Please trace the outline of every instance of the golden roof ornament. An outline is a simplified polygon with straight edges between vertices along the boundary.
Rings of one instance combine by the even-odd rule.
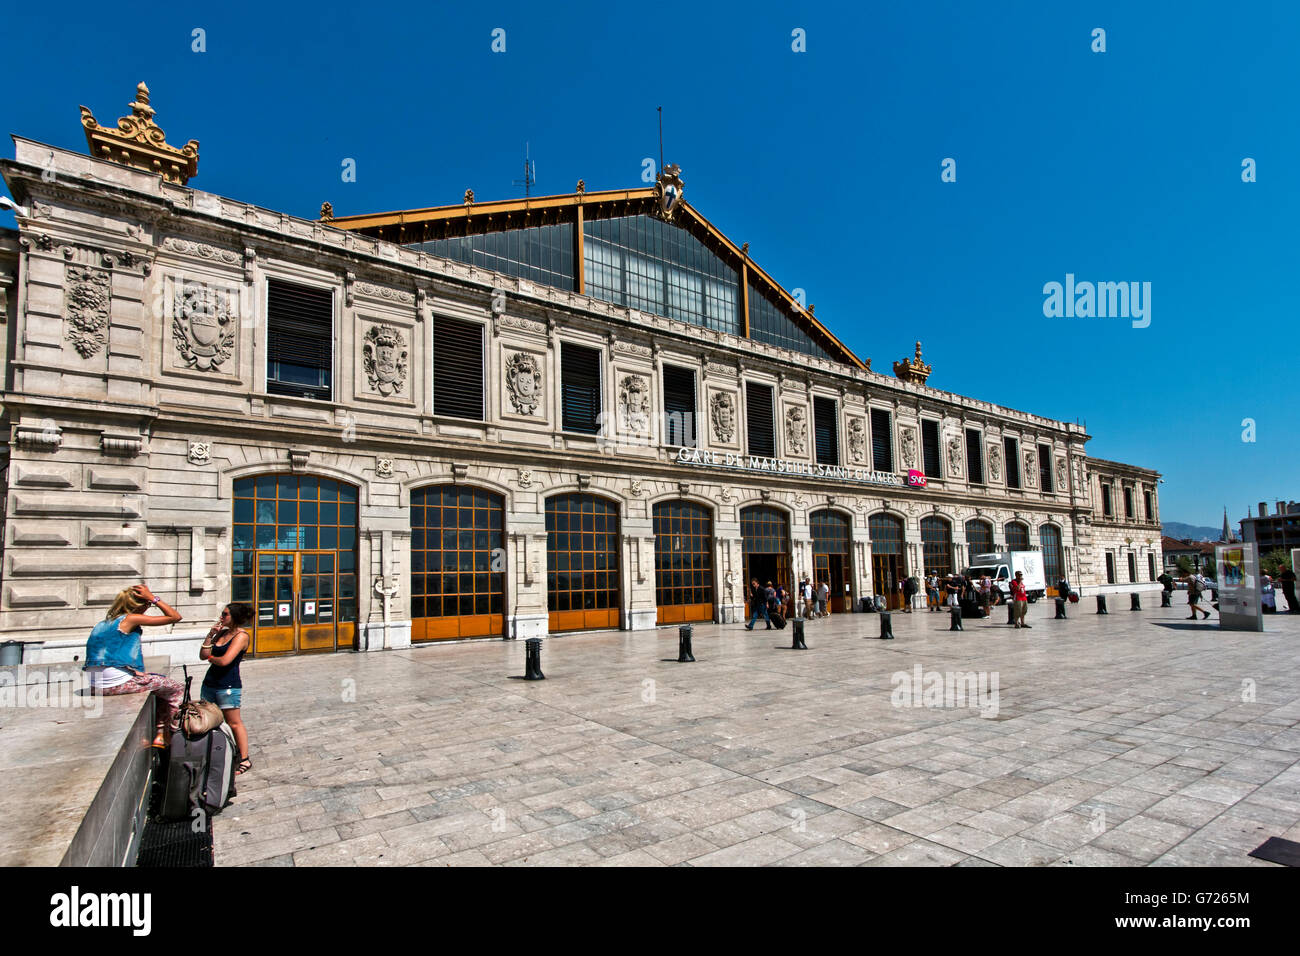
[[[321,203],[319,220],[325,222],[332,221],[334,217],[332,203],[328,201]]]
[[[472,206],[475,201],[473,189],[466,189],[464,196],[463,204],[467,206]]]
[[[116,129],[99,125],[90,110],[84,105],[80,107],[82,123],[91,155],[97,158],[160,174],[166,181],[183,185],[197,173],[199,141],[191,139],[180,149],[166,143],[164,131],[153,121],[155,111],[150,105],[150,94],[145,82],[140,82],[137,87],[136,99],[128,105],[133,114],[118,119]]]
[[[580,178],[577,182],[575,189],[575,192],[580,195],[585,194],[586,189],[585,180]]]
[[[664,167],[657,178],[655,188],[655,194],[658,200],[658,212],[664,220],[671,221],[676,208],[681,201],[684,190],[684,184],[680,175],[681,171],[680,166],[674,163]]]
[[[894,374],[901,380],[917,384],[924,385],[933,368],[922,361],[922,343],[918,340],[916,343],[914,360],[905,360],[893,363]]]

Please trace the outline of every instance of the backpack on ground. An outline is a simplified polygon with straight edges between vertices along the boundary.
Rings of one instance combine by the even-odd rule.
[[[234,782],[234,757],[236,746],[229,728],[223,723],[216,728],[194,737],[188,737],[180,729],[173,734],[166,755],[165,781],[161,818],[168,820],[191,819],[198,808],[208,815],[219,813],[236,793]],[[185,692],[182,707],[190,702],[191,678],[185,669]]]

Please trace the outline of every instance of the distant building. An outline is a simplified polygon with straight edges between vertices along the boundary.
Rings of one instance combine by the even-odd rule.
[[[1294,548],[1300,548],[1300,501],[1275,501],[1275,509],[1272,515],[1267,513],[1267,503],[1258,502],[1258,516],[1244,518],[1241,523],[1242,541],[1256,543],[1261,556],[1279,548],[1288,552]]]
[[[1178,566],[1179,559],[1185,557],[1190,561],[1194,570],[1200,570],[1203,552],[1204,542],[1190,542],[1166,536],[1162,536],[1163,569],[1176,577],[1181,573]]]

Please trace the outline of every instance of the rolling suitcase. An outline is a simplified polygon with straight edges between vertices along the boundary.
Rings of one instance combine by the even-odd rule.
[[[784,629],[786,626],[786,620],[783,614],[779,611],[773,611],[770,615],[771,621],[774,627],[778,629]]]
[[[161,818],[168,820],[190,819],[197,808],[208,814],[218,813],[235,794],[234,779],[234,755],[236,747],[228,728],[223,722],[219,727],[194,738],[188,738],[181,730],[173,734],[168,749]],[[191,678],[186,674],[184,703],[189,703]]]

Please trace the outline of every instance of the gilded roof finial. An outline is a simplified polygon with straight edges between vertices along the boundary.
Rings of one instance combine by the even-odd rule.
[[[319,217],[321,221],[332,221],[334,217],[332,203],[328,201],[326,201],[321,204]]]
[[[464,196],[464,203],[467,207],[473,205],[475,201],[474,194],[472,189],[466,189]]]
[[[576,184],[575,191],[578,194],[585,194],[586,188],[584,179],[579,179]]]
[[[911,360],[905,360],[893,363],[894,373],[901,380],[918,384],[924,385],[933,368],[922,361],[922,343],[917,341],[915,347],[915,358]]]
[[[166,144],[164,131],[154,122],[155,111],[150,104],[150,94],[146,83],[140,82],[137,86],[135,100],[128,105],[131,115],[120,118],[115,127],[99,126],[88,106],[80,106],[81,121],[84,128],[90,153],[93,157],[160,174],[166,181],[183,185],[197,173],[199,141],[191,139],[180,148]]]

